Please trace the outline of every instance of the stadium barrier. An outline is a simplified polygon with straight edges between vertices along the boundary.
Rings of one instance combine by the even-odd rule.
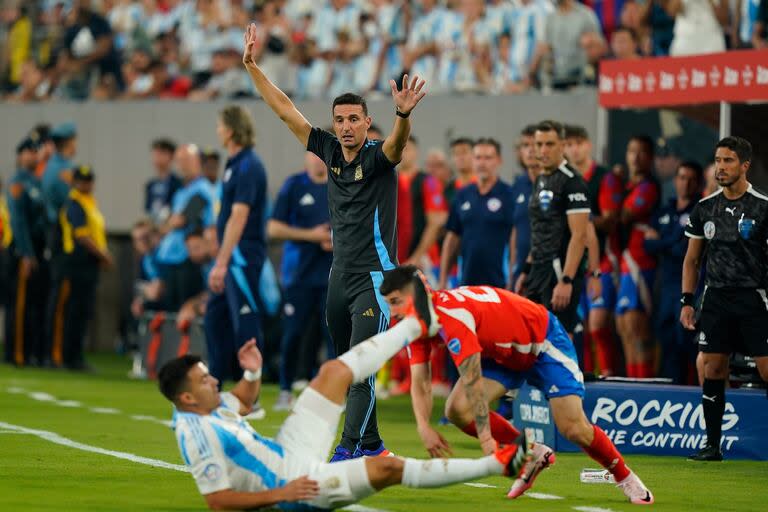
[[[633,383],[630,388],[626,383],[586,383],[585,411],[589,420],[603,429],[623,454],[663,455],[685,457],[705,446],[706,438],[700,388],[691,386],[679,386]],[[764,390],[733,389],[727,392],[721,447],[726,458],[768,461],[768,409]],[[533,428],[537,439],[561,452],[575,452],[581,450],[556,432],[548,403],[540,390],[526,385],[521,389],[515,402],[515,425],[519,428]]]
[[[178,326],[176,314],[172,313],[151,311],[146,313],[139,319],[138,334],[138,345],[140,360],[138,365],[134,364],[133,375],[137,377],[145,376],[151,379],[156,378],[158,370],[162,367],[164,363],[176,357],[191,353],[199,355],[205,359],[207,354],[202,319],[196,319]]]

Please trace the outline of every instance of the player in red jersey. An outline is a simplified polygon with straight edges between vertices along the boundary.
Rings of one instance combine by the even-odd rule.
[[[432,405],[428,363],[432,343],[445,344],[461,375],[446,404],[446,416],[467,434],[478,437],[485,454],[493,453],[497,442],[510,443],[520,434],[511,424],[489,409],[489,403],[518,388],[526,381],[542,390],[549,401],[555,424],[564,437],[581,447],[590,456],[613,474],[619,486],[633,504],[652,504],[653,496],[638,477],[627,467],[621,455],[602,429],[589,423],[583,409],[584,384],[573,345],[565,330],[555,316],[542,306],[505,290],[484,286],[463,287],[453,290],[434,291],[414,286],[412,278],[418,271],[414,266],[404,266],[388,272],[379,290],[385,298],[395,319],[403,318],[412,310],[411,303],[425,301],[419,294],[430,293],[434,313],[441,327],[437,336],[420,338],[408,346],[411,362],[413,407],[420,436],[432,457],[450,454],[450,446],[429,424]],[[507,495],[515,499],[531,487],[536,476],[555,460],[551,448],[538,444],[533,448],[533,457]],[[422,320],[427,324],[435,323],[431,318]]]
[[[626,362],[627,377],[654,377],[654,361],[655,351],[650,320],[656,263],[655,257],[647,253],[644,245],[646,232],[660,197],[659,187],[653,177],[654,142],[647,136],[633,136],[627,145],[626,158],[629,175],[627,194],[622,204],[620,221],[623,227],[626,244],[621,256],[621,276],[616,307],[617,329],[622,340]]]

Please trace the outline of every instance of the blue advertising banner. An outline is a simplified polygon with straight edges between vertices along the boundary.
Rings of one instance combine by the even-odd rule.
[[[617,383],[587,383],[584,411],[591,422],[601,427],[623,454],[638,454],[686,456],[703,447],[707,441],[701,399],[701,389],[697,387]],[[721,448],[726,458],[737,459],[768,460],[768,401],[764,390],[729,390],[726,394],[726,402],[721,443]],[[555,446],[557,451],[578,451],[580,450],[557,433]],[[538,417],[543,417],[543,412],[537,412]]]
[[[551,447],[555,447],[556,440],[554,423],[551,417],[549,405],[542,391],[525,383],[519,390],[514,400],[514,418],[513,422],[516,427],[522,431],[527,428],[533,430],[534,436],[536,442],[545,444]]]

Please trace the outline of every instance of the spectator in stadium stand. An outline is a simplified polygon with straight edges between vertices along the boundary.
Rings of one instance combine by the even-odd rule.
[[[338,353],[348,349],[364,339],[386,329],[389,321],[388,312],[378,291],[378,285],[396,260],[396,215],[397,177],[395,166],[399,162],[410,131],[410,114],[425,94],[423,81],[405,76],[400,84],[390,80],[390,87],[395,109],[395,120],[393,129],[383,142],[367,140],[367,129],[371,123],[365,99],[355,94],[345,94],[335,99],[332,108],[334,135],[310,124],[287,96],[269,80],[253,59],[254,24],[247,29],[243,61],[255,86],[268,105],[287,126],[302,145],[322,158],[330,169],[329,180],[329,203],[334,242],[334,260],[330,277],[327,309],[328,325]],[[342,439],[333,456],[334,461],[388,453],[378,432],[373,382],[368,380],[354,386],[350,393]]]
[[[566,161],[564,151],[565,133],[562,125],[555,121],[543,121],[537,125],[534,137],[537,157],[542,169],[536,180],[531,198],[529,211],[531,222],[531,250],[516,286],[518,292],[553,311],[569,334],[573,334],[579,320],[577,311],[583,284],[582,260],[586,252],[589,224],[590,206],[587,186],[577,171]]]
[[[536,125],[527,125],[520,133],[517,145],[517,151],[519,163],[522,172],[515,180],[512,185],[515,203],[513,216],[514,222],[512,233],[512,242],[510,246],[512,253],[510,259],[512,263],[511,278],[507,288],[513,290],[516,282],[525,265],[530,249],[531,239],[530,230],[529,203],[534,183],[540,171],[540,163],[536,155],[534,137],[536,129]]]
[[[683,267],[681,324],[688,330],[695,330],[694,293],[697,287],[704,250],[708,253],[705,277],[706,292],[701,305],[699,351],[703,354],[704,372],[702,403],[707,435],[707,446],[688,459],[699,461],[723,460],[720,446],[727,380],[729,376],[729,358],[732,352],[740,351],[754,359],[761,378],[768,383],[768,345],[765,340],[768,329],[768,300],[766,296],[768,259],[765,241],[768,237],[768,197],[754,188],[746,179],[752,160],[751,143],[739,137],[726,137],[717,144],[715,156],[717,182],[723,188],[700,201],[692,210],[685,232],[690,239]]]
[[[321,319],[322,338],[327,342],[332,359],[333,351],[326,325],[326,298],[328,290],[328,278],[333,257],[333,250],[328,203],[328,170],[324,161],[311,152],[305,152],[305,170],[288,178],[279,192],[271,218],[267,224],[267,233],[270,239],[284,241],[281,269],[281,277],[284,299],[283,312],[280,373],[280,392],[274,410],[290,410],[293,404],[291,389],[295,377],[297,361],[306,356],[311,361],[316,361],[317,343],[302,348],[301,342],[315,314]],[[308,357],[306,351],[312,351]]]
[[[675,18],[669,15],[665,9],[661,0],[645,1],[636,5],[639,10],[639,26],[635,27],[625,22],[631,28],[638,30],[641,28],[647,30],[650,34],[650,50],[649,54],[655,56],[667,56],[674,37]],[[626,4],[625,9],[629,6],[633,4]]]
[[[692,384],[696,383],[694,367],[696,355],[693,333],[685,330],[679,322],[681,306],[677,293],[682,284],[681,270],[688,242],[684,232],[691,212],[700,198],[700,192],[703,182],[703,169],[697,162],[690,161],[680,164],[674,181],[677,197],[661,207],[655,212],[649,227],[644,233],[645,238],[644,245],[648,253],[659,258],[660,289],[658,306],[654,312],[654,324],[656,335],[661,345],[661,361],[660,376],[671,379],[676,384]]]
[[[598,240],[600,259],[598,272],[592,276],[601,280],[601,293],[596,297],[590,297],[586,290],[581,299],[586,321],[585,327],[589,340],[594,343],[601,375],[613,375],[615,355],[611,313],[615,306],[616,284],[618,280],[618,256],[620,252],[618,241],[617,225],[623,197],[623,183],[617,176],[604,167],[597,164],[592,157],[593,146],[585,127],[573,125],[566,125],[565,130],[566,138],[565,153],[569,162],[581,175],[587,185],[592,220]],[[614,31],[614,39],[622,33],[622,27]],[[585,358],[592,353],[588,342]]]
[[[206,313],[211,309],[212,302],[216,301],[214,309],[219,318],[213,318],[206,314],[206,322],[213,322],[216,326],[223,325],[222,329],[206,329],[206,333],[216,337],[208,342],[208,346],[216,345],[217,351],[217,361],[211,368],[226,373],[236,361],[237,350],[247,341],[252,338],[263,344],[261,317],[265,310],[259,293],[259,284],[266,256],[265,221],[265,211],[267,199],[267,174],[261,160],[254,150],[254,126],[250,114],[242,107],[232,105],[224,108],[219,114],[217,132],[221,145],[225,147],[229,158],[225,164],[225,171],[222,182],[221,206],[217,221],[217,236],[219,248],[215,263],[209,274],[208,285],[213,294]],[[220,302],[223,297],[226,303],[224,308]],[[233,378],[239,378],[237,368]]]
[[[6,227],[12,236],[8,251],[9,267],[8,299],[6,314],[5,361],[21,367],[25,365],[50,366],[50,355],[45,343],[45,319],[46,301],[49,289],[49,271],[47,259],[45,255],[49,223],[40,181],[34,174],[38,152],[38,140],[27,135],[16,147],[16,156],[17,171],[8,183],[7,205],[10,216],[10,225]]]
[[[163,286],[159,266],[156,260],[158,243],[160,238],[158,230],[149,219],[141,219],[134,224],[131,231],[133,251],[138,260],[138,271],[137,278],[134,284],[134,295],[131,305],[131,312],[134,318],[138,320],[146,311],[162,311],[164,307],[161,302]]]
[[[7,35],[5,50],[7,54],[0,57],[0,70],[3,80],[0,94],[13,91],[22,82],[22,69],[31,55],[32,45],[32,23],[28,13],[29,7],[23,5],[18,1],[8,2],[3,12],[4,18],[0,22],[8,24]]]
[[[443,194],[442,184],[432,176],[418,169],[419,149],[417,139],[411,134],[403,152],[402,160],[398,166],[398,202],[397,223],[398,245],[398,261],[415,265],[428,275],[433,274],[435,267],[439,270],[439,251],[436,242],[448,217],[448,209]]]
[[[518,6],[511,9],[507,12],[503,32],[509,36],[508,69],[504,91],[510,93],[522,92],[531,86],[531,67],[537,46],[544,40],[546,19],[554,9],[553,4],[536,0],[521,0]]]
[[[626,162],[629,173],[626,195],[622,203],[620,218],[622,237],[627,243],[621,255],[621,277],[617,296],[616,315],[617,330],[622,341],[628,377],[639,378],[653,377],[655,372],[655,349],[650,320],[653,310],[652,297],[655,279],[656,259],[644,249],[645,231],[660,200],[660,188],[653,174],[654,144],[650,136],[636,135],[629,140],[626,153]]]
[[[455,262],[458,254],[461,258],[460,285],[487,285],[504,288],[509,277],[509,245],[513,242],[511,238],[515,203],[511,186],[501,179],[498,174],[502,164],[501,149],[499,142],[491,138],[480,138],[474,143],[472,161],[474,174],[478,182],[467,185],[456,193],[446,225],[446,235],[442,249],[438,289],[444,289],[448,281],[449,273]]]
[[[555,88],[565,88],[584,83],[595,78],[588,76],[588,68],[607,50],[596,15],[591,9],[573,0],[558,0],[554,11],[547,16],[546,20],[544,41],[538,46],[531,68],[531,73],[541,72],[542,86],[546,86],[548,81]]]
[[[413,75],[422,77],[429,83],[435,83],[439,56],[437,42],[441,26],[447,13],[446,9],[436,0],[418,0],[404,52],[403,59],[403,68]]]
[[[154,139],[151,145],[151,160],[157,176],[150,179],[145,186],[144,212],[157,224],[163,224],[169,217],[171,204],[176,193],[182,186],[182,181],[173,171],[173,161],[176,150],[176,142],[166,138]]]
[[[610,40],[611,50],[611,54],[614,59],[625,60],[640,59],[639,48],[639,43],[636,32],[629,28],[620,25],[613,33]]]
[[[94,172],[90,166],[76,166],[72,178],[72,188],[60,214],[63,254],[63,269],[57,292],[52,344],[52,357],[54,364],[62,364],[70,370],[90,371],[90,366],[85,362],[83,354],[86,331],[94,312],[96,287],[98,280],[100,267],[109,268],[113,267],[113,259],[108,249],[104,219],[93,193],[94,183]]]
[[[211,65],[211,75],[208,80],[190,93],[188,99],[195,101],[207,101],[218,98],[230,99],[251,96],[251,88],[247,75],[241,67],[239,54],[231,48],[216,50],[213,54]]]
[[[177,191],[172,200],[170,217],[160,228],[162,237],[157,250],[156,261],[160,268],[164,284],[164,304],[169,311],[177,311],[186,300],[199,293],[204,288],[203,284],[197,277],[200,273],[199,267],[188,258],[185,242],[186,235],[192,231],[203,230],[212,226],[215,222],[213,188],[203,174],[199,150],[197,146],[190,144],[181,146],[176,150],[175,161],[183,180],[183,186]]]
[[[760,0],[760,4],[752,31],[752,35],[751,39],[753,48],[758,49],[762,49],[768,47],[768,0]]]
[[[98,69],[100,82],[117,92],[123,90],[124,84],[120,64],[120,56],[114,44],[114,34],[107,20],[90,8],[89,0],[75,0],[72,5],[72,18],[76,21],[66,30],[63,47],[57,58],[57,67],[62,75],[61,89],[65,98],[73,100],[83,100],[88,98],[94,70]]]
[[[473,151],[474,141],[467,137],[460,137],[450,141],[450,154],[455,173],[455,179],[444,187],[446,198],[449,204],[452,204],[456,192],[468,185],[476,182],[477,178],[474,172],[473,163]]]
[[[752,39],[756,21],[758,20],[761,0],[734,0],[734,10],[733,30],[731,34],[733,48],[751,48],[753,44]]]
[[[726,49],[723,28],[729,21],[729,2],[725,1],[705,0],[662,0],[661,3],[668,15],[675,17],[674,38],[670,47],[670,56],[681,56],[722,52]]]

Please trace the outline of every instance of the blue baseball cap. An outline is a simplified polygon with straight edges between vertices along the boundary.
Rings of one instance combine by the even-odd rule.
[[[77,134],[76,125],[71,122],[67,122],[56,125],[51,132],[51,137],[55,139],[67,139],[75,137]]]

